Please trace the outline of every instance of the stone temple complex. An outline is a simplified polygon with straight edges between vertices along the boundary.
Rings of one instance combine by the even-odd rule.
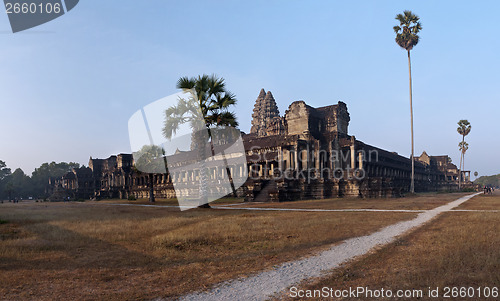
[[[257,98],[253,112],[250,133],[242,135],[246,155],[248,179],[236,192],[247,201],[286,201],[304,199],[334,198],[343,196],[374,197],[402,196],[410,189],[411,159],[362,142],[348,132],[350,117],[346,104],[341,101],[333,105],[315,108],[308,105],[303,101],[296,101],[290,104],[284,115],[280,115],[276,102],[271,92],[262,89]],[[170,198],[177,196],[171,179],[186,181],[199,181],[198,174],[180,172],[150,175],[138,172],[134,167],[133,155],[129,154],[120,154],[106,159],[90,158],[89,167],[72,170],[60,179],[51,179],[51,187],[52,199],[58,199],[64,196],[75,198],[147,198],[151,180],[153,184],[155,197]],[[415,158],[415,191],[455,191],[458,186],[459,171],[447,156],[430,156],[425,152],[420,156]],[[214,177],[220,173],[222,168],[214,164],[207,167],[209,175]],[[230,172],[242,173],[242,166],[230,166]],[[466,182],[470,182],[468,173],[464,172]]]

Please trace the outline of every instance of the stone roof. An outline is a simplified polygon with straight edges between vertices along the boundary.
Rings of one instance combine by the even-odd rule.
[[[246,151],[250,150],[253,148],[269,148],[283,145],[292,143],[298,139],[298,135],[277,135],[260,137],[252,135],[247,135],[243,137],[244,147]]]
[[[320,115],[318,117],[333,116],[335,113],[338,107],[338,105],[327,105],[329,106],[325,106],[316,108],[312,108],[314,113],[316,113],[316,115]]]

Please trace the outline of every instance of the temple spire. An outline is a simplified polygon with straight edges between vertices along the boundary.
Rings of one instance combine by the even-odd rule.
[[[275,130],[272,129],[278,125],[278,128],[282,128],[279,126],[280,120],[280,116],[278,108],[275,100],[271,92],[269,91],[266,93],[262,88],[256,100],[253,111],[252,118],[252,122],[251,133],[256,134],[259,136],[266,136],[272,133],[274,134]]]

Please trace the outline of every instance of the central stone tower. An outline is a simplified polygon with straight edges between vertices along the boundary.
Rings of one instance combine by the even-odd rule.
[[[277,106],[274,98],[271,92],[269,91],[266,93],[262,88],[254,106],[252,117],[252,125],[250,133],[260,137],[265,136],[270,136],[282,134],[284,133],[283,119],[280,116],[279,110]]]

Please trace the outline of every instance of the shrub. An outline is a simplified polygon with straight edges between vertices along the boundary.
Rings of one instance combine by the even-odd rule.
[[[134,195],[130,195],[128,198],[128,200],[132,201],[136,200],[136,197]]]

